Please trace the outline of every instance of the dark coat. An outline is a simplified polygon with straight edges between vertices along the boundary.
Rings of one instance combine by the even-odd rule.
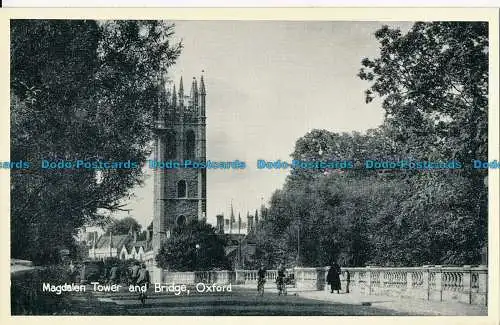
[[[149,272],[147,269],[143,268],[140,268],[138,272],[137,284],[141,284],[140,285],[147,283],[148,285],[150,282],[150,277]]]
[[[327,275],[327,282],[332,286],[332,290],[341,290],[340,275],[341,271],[339,265],[335,264],[330,267],[330,268]]]

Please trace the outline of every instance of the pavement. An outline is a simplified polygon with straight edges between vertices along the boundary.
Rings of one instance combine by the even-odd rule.
[[[354,293],[347,294],[342,292],[340,294],[334,293],[333,294],[328,291],[298,291],[294,293],[301,297],[314,300],[339,304],[363,306],[369,306],[380,309],[391,310],[416,316],[488,316],[488,307],[484,306],[474,305],[455,302],[441,302],[416,299],[411,299],[399,297],[381,296],[370,296]]]
[[[355,316],[405,316],[409,314],[369,306],[351,305],[310,299],[291,294],[284,296],[278,296],[276,290],[266,290],[263,296],[258,295],[255,288],[251,289],[234,286],[232,292],[206,293],[200,293],[193,290],[188,294],[176,295],[172,293],[155,293],[150,291],[144,306],[139,302],[137,294],[124,291],[111,293],[96,292],[92,294],[98,301],[109,306],[115,304],[116,310],[121,309],[124,315],[189,316],[342,316],[346,315]]]
[[[233,286],[233,292],[205,293],[198,293],[193,289],[190,294],[175,295],[171,293],[159,293],[149,292],[145,307],[141,305],[136,294],[124,291],[112,293],[94,293],[93,295],[102,303],[115,306],[130,315],[192,315],[219,316],[242,315],[267,316],[275,315],[286,316],[441,316],[487,316],[487,307],[458,303],[450,303],[382,296],[366,296],[354,293],[346,294],[332,294],[326,291],[299,291],[289,287],[287,296],[278,296],[275,288],[266,288],[263,298],[257,295],[255,288]]]

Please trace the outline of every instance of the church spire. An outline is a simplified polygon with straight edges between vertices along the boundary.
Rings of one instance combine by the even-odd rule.
[[[157,110],[158,114],[157,119],[159,121],[163,120],[164,116],[165,116],[164,107],[164,100],[163,102],[164,94],[164,88],[162,91],[162,87],[164,87],[164,77],[161,75],[159,75],[157,81],[158,81],[157,88]]]
[[[195,77],[193,77],[193,79],[191,87],[190,99],[193,106],[196,107],[198,103],[198,91],[197,82]]]
[[[177,97],[175,84],[173,85],[172,94],[172,104],[174,108],[177,106]]]
[[[179,87],[179,91],[178,93],[179,97],[178,102],[179,100],[179,105],[180,115],[183,116],[184,112],[184,96],[183,79],[181,75]]]
[[[206,100],[205,102],[206,96],[206,92],[204,80],[204,75],[203,77],[204,70],[202,70],[202,74],[200,78],[200,82],[199,101],[199,117],[204,118],[205,118],[206,114]]]
[[[183,81],[183,77],[181,75],[179,87],[179,91],[178,96],[179,94],[179,99],[180,103],[183,103],[184,93]]]
[[[206,95],[206,91],[205,86],[203,74],[202,74],[200,78],[200,95]],[[202,69],[202,73],[204,72]]]
[[[235,219],[233,207],[232,200],[231,201],[231,207],[230,224],[230,233],[232,233],[233,224],[235,221]]]
[[[241,230],[241,225],[242,221],[241,220],[241,215],[239,211],[238,216],[238,234],[240,234]]]
[[[183,82],[183,78],[181,75],[180,79],[179,94],[179,95],[183,94],[182,95],[184,94]]]

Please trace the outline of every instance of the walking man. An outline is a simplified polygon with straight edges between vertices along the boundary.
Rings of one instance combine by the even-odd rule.
[[[332,293],[337,290],[337,294],[339,294],[341,289],[340,276],[340,271],[341,273],[340,267],[335,261],[331,266],[328,272],[327,277],[327,281],[329,285],[330,283],[331,289],[331,293]]]
[[[347,269],[345,272],[346,276],[346,293],[347,293],[351,292],[349,291],[350,279],[350,273]]]

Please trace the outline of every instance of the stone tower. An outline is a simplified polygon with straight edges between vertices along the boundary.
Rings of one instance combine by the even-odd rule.
[[[194,219],[202,220],[206,219],[206,168],[183,168],[184,161],[206,162],[206,94],[203,76],[201,76],[199,88],[195,77],[192,81],[190,95],[185,96],[182,76],[177,93],[175,86],[167,90],[163,81],[159,91],[158,110],[155,128],[155,135],[154,160],[158,162],[176,161],[180,163],[181,168],[168,169],[154,168],[154,211],[152,249],[157,252],[165,239],[169,237],[172,229],[177,226],[181,226]]]

